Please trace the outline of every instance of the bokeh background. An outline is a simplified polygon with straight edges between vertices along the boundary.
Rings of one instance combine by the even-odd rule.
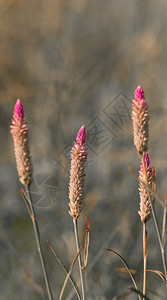
[[[137,175],[140,164],[140,160],[134,147],[130,111],[134,90],[141,83],[150,108],[150,133],[149,152],[152,166],[156,167],[158,193],[165,199],[167,175],[166,169],[167,163],[167,41],[167,2],[151,0],[146,1],[72,0],[0,0],[0,125],[1,146],[0,155],[0,272],[0,299],[12,299],[39,300],[47,297],[43,293],[45,288],[31,223],[25,204],[20,194],[13,148],[13,143],[9,128],[16,99],[21,98],[30,130],[30,143],[34,172],[34,179],[32,187],[32,194],[41,234],[41,238],[54,297],[58,299],[65,277],[64,272],[46,244],[47,238],[68,268],[76,254],[72,220],[68,213],[68,193],[70,149],[80,127],[85,124],[87,131],[87,142],[89,149],[89,157],[86,168],[85,193],[84,208],[79,221],[80,241],[83,239],[88,215],[91,222],[89,261],[85,272],[87,292],[87,299],[137,299],[135,294],[128,295],[128,287],[132,286],[129,275],[121,271],[122,265],[115,255],[106,251],[107,247],[116,250],[124,257],[132,269],[137,271],[135,275],[140,289],[142,285],[142,227],[138,213],[139,205],[138,184],[128,170],[130,166]],[[148,222],[148,241],[149,245],[148,268],[163,271],[160,252],[153,221]],[[163,283],[157,275],[149,273],[147,282],[149,299],[166,299],[166,291]],[[71,292],[72,288],[69,282],[63,299],[77,299]],[[161,224],[163,208],[157,203],[158,216]],[[79,277],[77,264],[72,273],[76,281]]]

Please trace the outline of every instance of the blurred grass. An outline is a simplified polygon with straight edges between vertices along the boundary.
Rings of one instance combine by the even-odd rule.
[[[139,200],[137,184],[128,172],[128,165],[138,172],[139,160],[132,139],[132,128],[130,119],[124,119],[122,133],[104,113],[103,109],[122,91],[132,100],[135,87],[139,84],[143,86],[150,108],[150,154],[152,166],[156,167],[158,186],[162,196],[166,194],[166,168],[167,158],[166,153],[167,143],[166,100],[167,88],[166,81],[167,75],[166,2],[146,1],[73,0],[69,1],[51,0],[45,1],[8,0],[0,2],[0,125],[1,147],[0,161],[1,217],[1,230],[13,244],[32,276],[44,287],[36,249],[34,245],[32,230],[25,206],[18,191],[18,183],[12,141],[9,131],[9,127],[16,99],[20,97],[23,103],[30,130],[31,149],[35,173],[45,172],[56,175],[61,188],[61,195],[50,208],[36,207],[44,247],[50,272],[51,284],[58,298],[64,280],[63,273],[47,248],[45,242],[48,238],[69,267],[74,256],[75,246],[71,219],[68,215],[68,174],[55,161],[53,157],[60,161],[60,153],[69,140],[73,140],[78,130],[83,123],[87,124],[96,116],[117,135],[117,140],[109,145],[97,156],[89,149],[90,162],[87,167],[85,207],[80,221],[81,237],[86,223],[86,216],[90,215],[91,223],[90,262],[123,217],[127,216],[120,232],[108,246],[122,254],[131,267],[138,270],[136,277],[140,282],[142,269],[141,224],[137,213]],[[1,270],[0,299],[29,299],[36,300],[42,298],[22,276],[21,269],[10,246],[1,239]],[[117,260],[105,253],[86,280],[90,299],[111,299],[116,295],[124,291],[124,287],[130,284],[128,276],[125,278],[113,269],[120,266]],[[159,250],[152,221],[148,223],[149,253],[148,263],[150,268],[162,268]],[[159,280],[149,273],[148,286],[161,294],[161,299],[165,299],[165,289]],[[126,299],[134,299],[133,295]]]

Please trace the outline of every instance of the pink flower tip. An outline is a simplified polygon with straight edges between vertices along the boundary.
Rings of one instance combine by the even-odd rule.
[[[15,105],[13,118],[15,119],[13,120],[20,122],[21,124],[24,120],[24,110],[20,99],[18,99]]]
[[[90,221],[89,217],[86,218],[88,219],[87,226],[87,230],[90,230]]]
[[[150,162],[149,158],[148,153],[146,153],[144,158],[146,169],[147,170],[151,169],[152,171],[152,168],[150,166]],[[141,163],[141,171],[143,172],[144,169],[143,164],[143,160]]]
[[[86,133],[85,126],[83,125],[78,132],[77,139],[76,137],[77,143],[77,144],[81,145],[85,145],[86,141]]]
[[[140,101],[145,99],[144,94],[144,92],[141,86],[139,85],[136,89],[134,93],[136,102],[138,100],[140,100]]]

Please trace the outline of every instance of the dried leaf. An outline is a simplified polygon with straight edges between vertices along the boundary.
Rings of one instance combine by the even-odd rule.
[[[83,271],[85,268],[86,268],[88,260],[88,254],[89,244],[90,238],[89,240],[90,230],[90,220],[88,217],[87,228],[86,226],[85,236],[84,251],[84,263],[81,267]]]
[[[166,284],[165,276],[161,271],[157,270],[146,270],[147,272],[151,272],[156,274],[160,276],[160,277],[164,282]]]

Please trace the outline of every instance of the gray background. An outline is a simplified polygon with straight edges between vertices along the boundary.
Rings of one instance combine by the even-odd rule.
[[[133,143],[133,134],[130,116],[120,103],[124,103],[129,109],[135,88],[141,83],[150,108],[150,133],[149,152],[152,166],[156,167],[158,192],[164,200],[166,191],[167,135],[167,57],[167,6],[166,1],[145,1],[73,0],[69,1],[61,0],[7,0],[0,2],[0,132],[1,141],[0,162],[0,226],[0,299],[25,299],[40,300],[43,296],[37,292],[37,285],[32,282],[32,278],[43,288],[44,283],[30,219],[23,200],[20,194],[13,149],[13,143],[9,128],[16,99],[21,98],[30,130],[30,145],[34,170],[34,182],[33,187],[35,208],[41,232],[41,237],[54,296],[57,300],[66,276],[46,244],[47,238],[68,268],[75,255],[75,246],[72,220],[68,213],[69,149],[75,138],[78,130],[84,123],[87,128],[89,158],[86,168],[86,174],[84,208],[79,220],[80,238],[82,240],[88,215],[91,221],[89,260],[88,268],[85,272],[87,291],[87,299],[112,299],[128,291],[127,287],[132,286],[129,276],[118,269],[123,265],[113,254],[106,251],[109,247],[119,252],[136,272],[136,277],[140,290],[142,285],[142,226],[137,212],[139,207],[138,184],[128,170],[129,165],[137,175],[140,161]],[[151,219],[148,224],[148,239],[149,245],[148,268],[163,270],[159,248],[153,222]],[[166,299],[165,288],[158,275],[148,273],[148,287],[150,299]],[[162,220],[162,208],[157,204],[158,217]],[[64,300],[72,289],[69,282],[66,291]],[[77,264],[73,271],[74,279],[78,278]],[[125,299],[136,299],[136,295],[132,294]],[[103,254],[100,258],[97,254],[101,248]],[[100,136],[95,134],[95,129],[101,131]],[[118,118],[118,112],[125,117]]]

